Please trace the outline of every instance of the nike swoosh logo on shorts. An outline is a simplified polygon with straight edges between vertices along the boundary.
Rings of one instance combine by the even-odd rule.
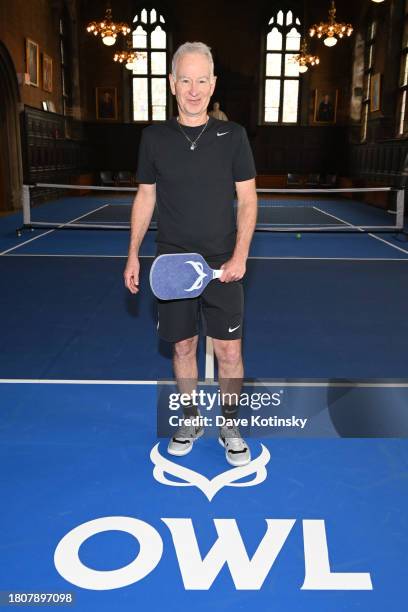
[[[225,135],[229,133],[229,131],[221,133],[217,132],[217,136],[221,136]]]
[[[228,333],[231,333],[238,329],[241,326],[239,325],[233,328],[229,327],[228,331],[230,332]]]

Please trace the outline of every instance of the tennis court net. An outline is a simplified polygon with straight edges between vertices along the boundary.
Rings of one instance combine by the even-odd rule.
[[[391,232],[404,230],[404,190],[388,187],[348,188],[325,189],[257,189],[259,207],[258,211],[257,230],[273,232]],[[35,185],[25,185],[23,189],[23,206],[24,220],[22,229],[35,228],[121,230],[128,230],[130,226],[130,217],[132,204],[137,191],[137,187],[109,187],[39,183]],[[149,229],[157,229],[157,213],[156,210]]]

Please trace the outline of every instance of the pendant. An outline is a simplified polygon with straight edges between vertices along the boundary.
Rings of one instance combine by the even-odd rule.
[[[196,144],[195,143],[191,143],[190,150],[194,151],[196,147]]]

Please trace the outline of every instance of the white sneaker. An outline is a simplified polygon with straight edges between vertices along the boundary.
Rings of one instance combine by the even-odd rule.
[[[183,423],[177,430],[174,436],[170,439],[167,450],[170,455],[182,456],[188,454],[192,449],[195,441],[204,434],[204,427],[200,426],[186,425]]]
[[[225,449],[225,455],[228,463],[234,466],[242,466],[248,464],[251,460],[250,450],[245,441],[241,436],[239,430],[236,426],[224,426],[220,428],[219,442]]]

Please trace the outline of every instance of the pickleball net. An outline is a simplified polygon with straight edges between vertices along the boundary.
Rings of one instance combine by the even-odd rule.
[[[387,187],[375,187],[359,188],[345,187],[347,188],[315,189],[257,189],[259,209],[256,231],[283,232],[395,232],[402,231],[404,226],[404,190]],[[129,230],[132,204],[138,187],[116,187],[39,183],[34,185],[23,185],[23,208],[24,220],[22,229],[33,228],[120,230]],[[155,210],[150,227],[153,230],[157,228],[157,212]]]

